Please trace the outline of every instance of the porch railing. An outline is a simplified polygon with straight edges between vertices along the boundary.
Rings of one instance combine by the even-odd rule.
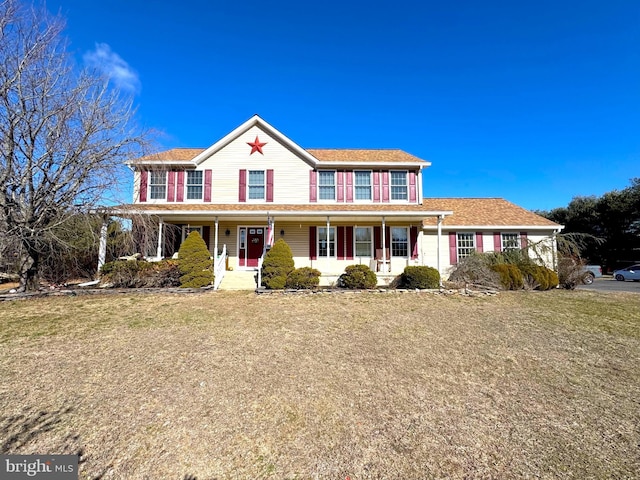
[[[222,254],[214,261],[214,290],[217,290],[224,277],[226,270],[226,259],[227,253],[226,248],[226,244],[223,245]]]

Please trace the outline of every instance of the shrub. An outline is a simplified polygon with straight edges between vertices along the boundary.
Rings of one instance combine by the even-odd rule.
[[[339,277],[338,285],[345,288],[354,289],[371,289],[376,287],[377,283],[377,275],[366,265],[359,264],[347,266],[344,273]]]
[[[562,288],[574,290],[577,285],[581,284],[584,277],[584,262],[578,258],[561,255],[558,259],[558,276],[559,284]]]
[[[214,280],[213,269],[213,263],[205,242],[197,231],[192,231],[187,237],[181,245],[178,254],[178,264],[181,275],[180,280],[180,286],[184,288],[200,288],[212,284]]]
[[[549,287],[548,274],[547,276],[546,268],[532,263],[520,265],[519,268],[522,274],[525,287],[532,289],[547,290]]]
[[[407,266],[401,276],[400,284],[401,288],[416,289],[431,289],[438,288],[440,284],[440,276],[438,271],[434,268],[426,266]]]
[[[294,270],[287,276],[285,286],[292,289],[313,289],[318,287],[321,273],[319,270],[308,267],[302,267]]]
[[[517,290],[523,288],[523,275],[517,266],[508,264],[498,264],[491,266],[491,269],[498,273],[500,276],[501,285],[507,290]]]
[[[554,271],[548,268],[544,267],[547,274],[548,280],[548,288],[551,289],[557,288],[559,284],[559,281],[558,274]]]
[[[262,284],[269,289],[281,289],[285,288],[288,275],[294,270],[294,262],[292,252],[288,244],[282,238],[277,240],[270,250],[265,255],[262,267]]]
[[[501,287],[500,277],[498,273],[491,268],[491,259],[488,254],[473,254],[468,257],[463,258],[458,264],[454,266],[449,277],[449,281],[469,284],[480,285],[486,287],[497,289]]]
[[[180,274],[177,262],[172,260],[167,260],[159,262],[133,261],[117,261],[105,263],[101,270],[103,281],[115,288],[136,288],[149,287],[153,288],[170,287],[176,287],[180,285]]]

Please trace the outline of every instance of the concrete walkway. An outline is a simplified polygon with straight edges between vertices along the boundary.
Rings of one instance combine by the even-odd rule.
[[[226,271],[223,279],[219,287],[219,290],[256,290],[256,283],[255,276],[258,271],[238,271],[234,270],[232,271]]]

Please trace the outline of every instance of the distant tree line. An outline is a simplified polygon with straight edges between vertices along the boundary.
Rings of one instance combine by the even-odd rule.
[[[608,271],[634,263],[640,263],[640,178],[633,178],[629,187],[608,192],[599,197],[593,196],[578,196],[573,198],[567,207],[561,207],[548,211],[537,211],[536,213],[565,226],[562,234],[585,234],[580,255],[589,263],[602,265]]]

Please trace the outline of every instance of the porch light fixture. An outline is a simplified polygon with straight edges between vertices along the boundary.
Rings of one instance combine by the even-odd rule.
[[[282,236],[282,238],[285,234],[285,233],[284,229],[281,229],[280,232],[280,236]]]
[[[228,236],[226,237],[230,236],[230,231],[231,230],[227,229],[225,231],[225,236]]]

